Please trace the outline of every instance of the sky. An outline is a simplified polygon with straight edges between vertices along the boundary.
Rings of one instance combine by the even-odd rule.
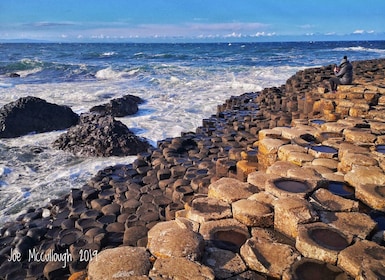
[[[34,40],[60,42],[116,42],[211,41],[306,41],[329,40],[385,40],[385,0],[222,0],[0,0],[0,41],[16,40],[21,41]]]

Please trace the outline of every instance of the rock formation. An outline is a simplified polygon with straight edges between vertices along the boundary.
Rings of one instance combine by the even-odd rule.
[[[138,112],[138,104],[144,103],[143,102],[143,100],[139,97],[131,95],[126,95],[120,98],[112,99],[109,103],[92,107],[89,112],[92,112],[97,113],[103,115],[110,115],[114,117],[123,117],[125,116],[134,114]]]
[[[81,114],[79,124],[71,128],[65,133],[60,136],[53,144],[54,147],[71,152],[80,156],[120,156],[135,155],[148,149],[149,145],[147,141],[134,135],[122,122],[116,120],[111,116],[100,116],[99,114]]]
[[[42,99],[36,97],[26,96],[28,97],[23,97],[14,102],[7,104],[0,109],[0,138],[10,138],[17,137],[31,133],[38,133],[65,129],[77,123],[79,118],[68,106],[60,106],[55,104],[49,103]]]

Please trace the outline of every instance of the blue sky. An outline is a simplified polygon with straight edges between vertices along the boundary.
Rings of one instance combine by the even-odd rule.
[[[385,0],[379,0],[325,0],[321,1],[317,0],[0,0],[0,40],[28,40],[69,41],[73,42],[82,41],[186,41],[270,41],[303,40],[385,40]]]

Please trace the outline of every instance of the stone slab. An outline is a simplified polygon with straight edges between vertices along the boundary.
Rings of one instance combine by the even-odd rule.
[[[352,241],[352,237],[349,238],[337,230],[321,222],[312,223],[304,225],[300,225],[298,229],[298,235],[296,239],[296,247],[299,252],[304,256],[310,258],[315,259],[333,264],[336,264],[337,260],[338,253],[342,250],[349,246]]]
[[[338,212],[351,212],[359,210],[359,205],[358,201],[343,198],[330,192],[330,191],[326,189],[321,188],[312,194],[310,201],[314,208],[325,211]]]
[[[277,179],[281,176],[274,174],[267,174],[266,172],[262,171],[257,171],[249,174],[247,180],[248,183],[258,188],[259,191],[261,191],[265,190],[265,184],[267,180],[272,180]]]
[[[186,218],[196,222],[201,223],[211,220],[216,220],[226,218],[231,218],[232,214],[230,205],[225,201],[210,197],[199,197],[194,199],[191,203],[191,205],[187,204],[185,205],[186,213]]]
[[[199,260],[202,255],[204,247],[203,237],[199,233],[195,232],[187,224],[174,221],[170,221],[166,222],[162,222],[158,223],[149,230],[147,247],[150,252],[158,258],[179,257],[188,257],[192,260]]]
[[[183,258],[170,257],[170,258],[161,259],[157,259],[154,264],[149,274],[152,279],[185,279],[208,280],[214,280],[215,278],[214,272],[208,267],[193,261]]]
[[[239,221],[247,226],[252,227],[269,227],[273,225],[274,214],[272,209],[267,205],[262,203],[255,200],[243,199],[232,203],[232,209],[233,217]]]
[[[248,267],[253,270],[263,273],[271,277],[280,278],[284,271],[289,268],[300,255],[294,248],[288,245],[280,243],[272,242],[269,240],[262,239],[255,237],[247,240],[245,244],[242,247],[240,252],[242,257],[245,261]]]
[[[383,185],[372,184],[360,185],[360,184],[355,186],[355,194],[356,198],[360,200],[366,204],[367,205],[376,210],[383,211],[385,212],[385,186]]]
[[[274,209],[274,226],[275,230],[279,231],[291,238],[296,238],[298,234],[298,225],[306,223],[314,222],[318,220],[318,216],[316,212],[311,207],[310,203],[305,200],[298,198],[292,197],[290,198],[282,198],[278,200],[275,204]]]
[[[355,212],[321,212],[320,217],[321,221],[337,229],[346,235],[349,236],[357,237],[362,239],[366,239],[373,231],[376,227],[377,223],[374,221],[367,215],[363,213]]]
[[[286,141],[279,139],[264,138],[258,142],[258,149],[259,153],[266,155],[271,154],[277,154],[280,147],[288,143]]]
[[[376,166],[366,166],[356,165],[358,166],[353,166],[353,167],[350,171],[345,174],[344,179],[347,183],[348,182],[351,186],[356,187],[360,185],[385,185],[385,175],[384,171],[380,168]]]
[[[231,203],[240,199],[247,198],[258,191],[258,188],[246,182],[242,182],[236,179],[230,178],[222,178],[217,181],[209,185],[208,190],[208,197],[215,198],[222,200],[228,203]]]
[[[91,260],[88,266],[88,279],[92,280],[115,279],[127,279],[127,277],[143,276],[148,275],[151,268],[150,255],[146,249],[142,247],[137,247],[124,246],[102,251],[95,257]]]
[[[361,240],[363,241],[358,241],[353,245],[341,251],[338,257],[338,266],[346,271],[354,277],[358,277],[362,272],[364,260],[370,260],[372,266],[378,264],[385,268],[385,248],[373,242],[365,240]],[[371,270],[370,266],[365,268],[365,269],[370,271]]]
[[[247,268],[244,262],[238,253],[235,253],[231,251],[218,248],[214,247],[209,247],[209,246],[205,248],[205,252],[202,261],[202,263],[213,270],[216,278],[221,279],[226,279],[233,276],[246,272]]]

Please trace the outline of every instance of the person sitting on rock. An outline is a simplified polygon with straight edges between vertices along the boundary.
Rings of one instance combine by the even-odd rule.
[[[337,88],[339,84],[346,85],[351,84],[353,79],[353,68],[352,64],[348,61],[347,56],[344,56],[339,67],[335,66],[334,69],[334,74],[337,76],[335,77],[330,78],[329,82],[330,82],[331,90],[334,94],[337,90]]]

